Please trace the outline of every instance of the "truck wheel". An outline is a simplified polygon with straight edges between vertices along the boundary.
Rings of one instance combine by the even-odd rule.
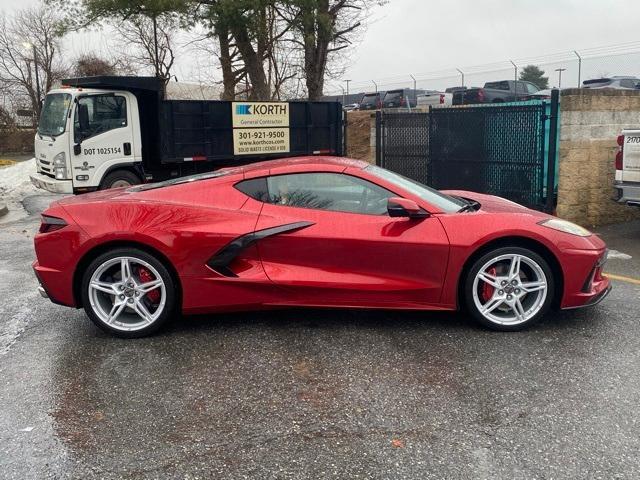
[[[100,190],[110,189],[111,188],[128,187],[133,185],[140,184],[141,182],[138,176],[132,172],[127,170],[117,170],[108,174],[103,180],[100,185]]]

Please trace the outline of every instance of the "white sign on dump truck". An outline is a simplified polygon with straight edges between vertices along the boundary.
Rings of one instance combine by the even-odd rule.
[[[618,138],[619,151],[617,153],[615,163],[616,169],[614,186],[617,192],[617,196],[616,200],[621,203],[636,206],[640,206],[640,129],[634,129],[632,130],[624,130]]]
[[[165,99],[164,82],[152,77],[125,77],[104,76],[62,80],[65,87],[50,91],[45,99],[34,145],[37,173],[31,176],[32,184],[55,193],[77,193],[167,179],[270,158],[316,154],[341,155],[343,124],[341,104],[334,102],[236,102],[205,100],[179,100]]]

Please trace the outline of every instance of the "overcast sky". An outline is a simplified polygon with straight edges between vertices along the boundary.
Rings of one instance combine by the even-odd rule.
[[[388,5],[374,9],[371,23],[351,55],[351,60],[343,78],[352,80],[351,89],[370,88],[371,79],[392,84],[405,81],[410,84],[409,73],[419,78],[419,84],[427,88],[437,83],[440,88],[459,81],[454,78],[433,82],[423,80],[431,72],[524,58],[637,41],[639,46],[640,0],[462,0],[443,2],[420,0],[389,0]],[[607,61],[587,62],[583,69],[583,77],[604,74],[631,73],[640,74],[640,56],[624,56]],[[76,54],[88,48],[105,49],[104,31],[68,40],[68,48]],[[196,80],[199,60],[193,59],[191,54],[185,54],[179,61],[177,73],[179,78]],[[547,66],[553,85],[557,83],[555,68],[565,67],[569,70],[564,72],[563,85],[577,82],[577,62]],[[35,0],[0,0],[0,10],[10,13],[14,8],[36,4]],[[468,75],[467,84],[480,84],[484,77]],[[510,75],[506,65],[502,65],[503,70],[492,75],[502,77]],[[327,88],[336,89],[335,83]]]

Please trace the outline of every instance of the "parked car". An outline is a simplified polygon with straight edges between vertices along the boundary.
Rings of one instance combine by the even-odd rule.
[[[540,89],[535,84],[526,81],[502,80],[503,81],[486,82],[483,88],[468,88],[453,92],[453,105],[470,104],[497,103],[525,100],[529,99],[532,95],[537,93]]]
[[[425,90],[401,89],[387,91],[383,99],[383,108],[408,108],[406,107],[415,108],[417,105],[417,95],[424,94]]]
[[[640,207],[640,129],[624,130],[617,140],[619,148],[615,158],[615,178],[614,187],[617,193],[614,199],[620,203]]]
[[[382,99],[386,92],[374,92],[370,93],[364,94],[360,102],[359,106],[359,110],[376,110],[382,108]]]
[[[351,111],[358,110],[360,105],[361,104],[355,103],[351,104],[348,104],[343,106],[343,110],[346,111]]]
[[[611,77],[587,80],[583,81],[583,88],[592,89],[614,89],[631,90],[640,89],[640,78],[632,76],[613,76]]]
[[[425,107],[441,105],[446,106],[451,106],[452,104],[453,94],[444,92],[433,91],[421,95],[417,95],[417,107]]]
[[[364,161],[333,157],[301,157],[252,164],[151,184],[107,190],[59,200],[43,212],[40,228],[34,239],[37,260],[32,264],[40,283],[40,293],[57,304],[84,309],[91,320],[104,331],[127,338],[151,334],[182,312],[186,314],[293,307],[373,308],[453,311],[465,307],[481,324],[496,330],[518,331],[538,321],[550,308],[590,307],[604,298],[612,287],[601,271],[607,255],[603,240],[582,227],[495,196],[460,191],[440,192]]]

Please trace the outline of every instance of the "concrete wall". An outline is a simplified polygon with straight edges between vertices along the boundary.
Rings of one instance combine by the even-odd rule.
[[[622,129],[640,126],[640,92],[615,90],[600,90],[570,89],[562,92],[561,106],[559,157],[559,177],[557,215],[585,226],[596,226],[640,218],[640,209],[620,205],[611,200],[614,194],[613,183],[615,172],[615,156],[617,149],[616,139]]]

